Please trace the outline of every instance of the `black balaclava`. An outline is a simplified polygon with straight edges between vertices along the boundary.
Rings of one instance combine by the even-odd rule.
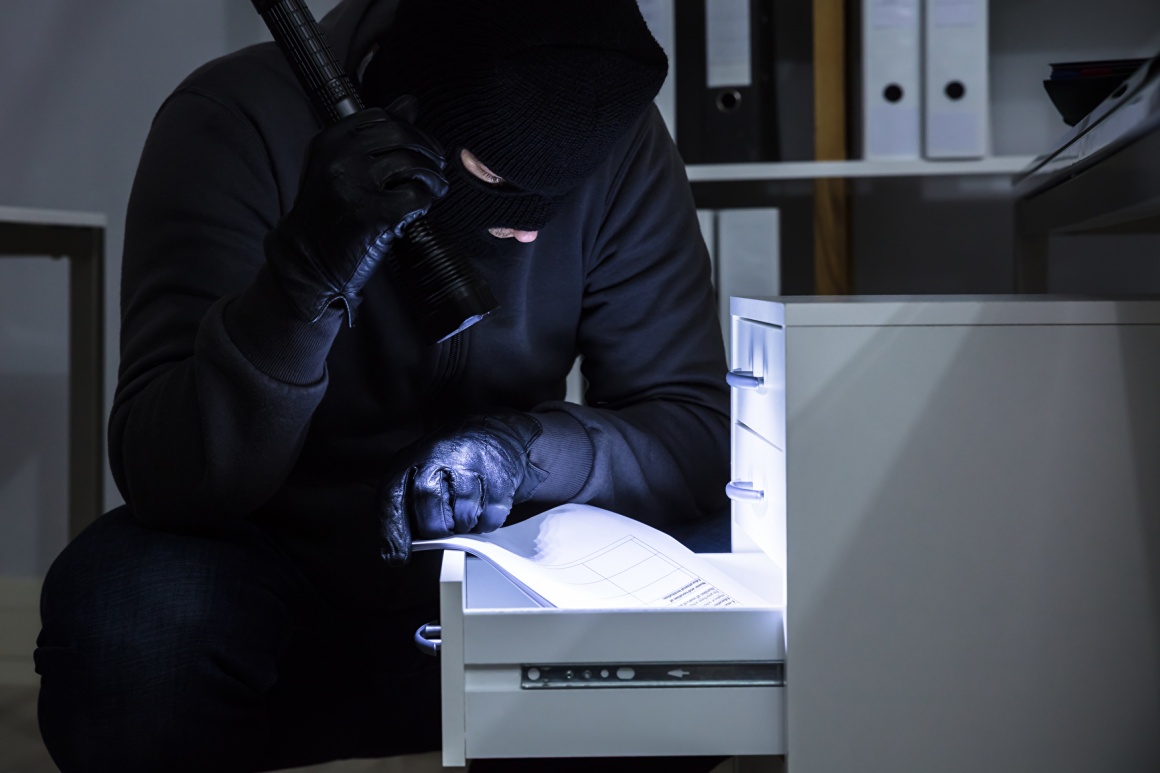
[[[450,192],[433,206],[426,220],[450,247],[467,250],[469,257],[484,258],[496,252],[501,241],[486,232],[491,226],[533,231],[544,227],[566,194],[589,176],[655,97],[667,73],[667,58],[647,28],[635,0],[401,0],[392,28],[378,41],[378,49],[363,74],[362,91],[367,105],[385,106],[404,93],[417,97],[419,114],[416,124],[442,143],[447,154]],[[490,185],[463,169],[459,153],[465,148],[507,183],[501,186]]]

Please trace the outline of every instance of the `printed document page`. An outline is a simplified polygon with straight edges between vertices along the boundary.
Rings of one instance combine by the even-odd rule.
[[[635,607],[669,608],[738,606],[763,607],[771,606],[753,592],[706,562],[669,535],[622,515],[586,505],[567,504],[488,534],[469,534],[413,542],[413,550],[463,550],[484,559],[543,604],[556,607],[601,609]]]

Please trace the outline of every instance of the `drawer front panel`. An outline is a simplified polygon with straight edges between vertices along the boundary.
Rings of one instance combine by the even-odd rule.
[[[740,318],[734,318],[730,382],[733,387],[733,413],[735,420],[742,423],[780,449],[785,449],[785,333],[783,328]]]
[[[786,522],[786,464],[784,451],[742,425],[735,423],[732,430],[731,488],[733,527],[742,529],[764,553],[782,568],[786,567],[785,544]]]
[[[784,660],[784,613],[783,609],[708,608],[679,610],[615,610],[607,611],[542,609],[523,611],[468,611],[463,616],[463,657],[466,664],[516,664],[588,662],[727,662]]]
[[[784,753],[784,687],[644,688],[598,690],[520,690],[518,669],[468,669],[466,703],[466,758],[727,755],[764,755]]]

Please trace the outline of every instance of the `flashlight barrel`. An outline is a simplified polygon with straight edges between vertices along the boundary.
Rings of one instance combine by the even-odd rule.
[[[328,125],[363,108],[359,94],[346,74],[338,64],[315,19],[303,0],[252,0],[253,5],[265,22],[277,44],[307,92],[315,110]]]
[[[410,307],[422,338],[431,344],[446,340],[489,314],[498,304],[482,275],[462,257],[447,249],[421,218],[411,224],[386,261],[405,303]],[[362,109],[363,105],[357,90],[337,62],[312,13],[302,0],[252,0],[320,117],[329,125]]]

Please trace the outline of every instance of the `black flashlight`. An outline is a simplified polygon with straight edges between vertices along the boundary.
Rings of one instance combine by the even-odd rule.
[[[446,248],[424,219],[420,218],[407,227],[403,238],[393,245],[385,260],[393,281],[410,311],[424,340],[430,344],[440,342],[469,327],[497,308],[498,304],[483,276],[463,257]],[[336,60],[304,0],[252,0],[320,117],[327,123],[333,123],[364,108],[359,94]]]

